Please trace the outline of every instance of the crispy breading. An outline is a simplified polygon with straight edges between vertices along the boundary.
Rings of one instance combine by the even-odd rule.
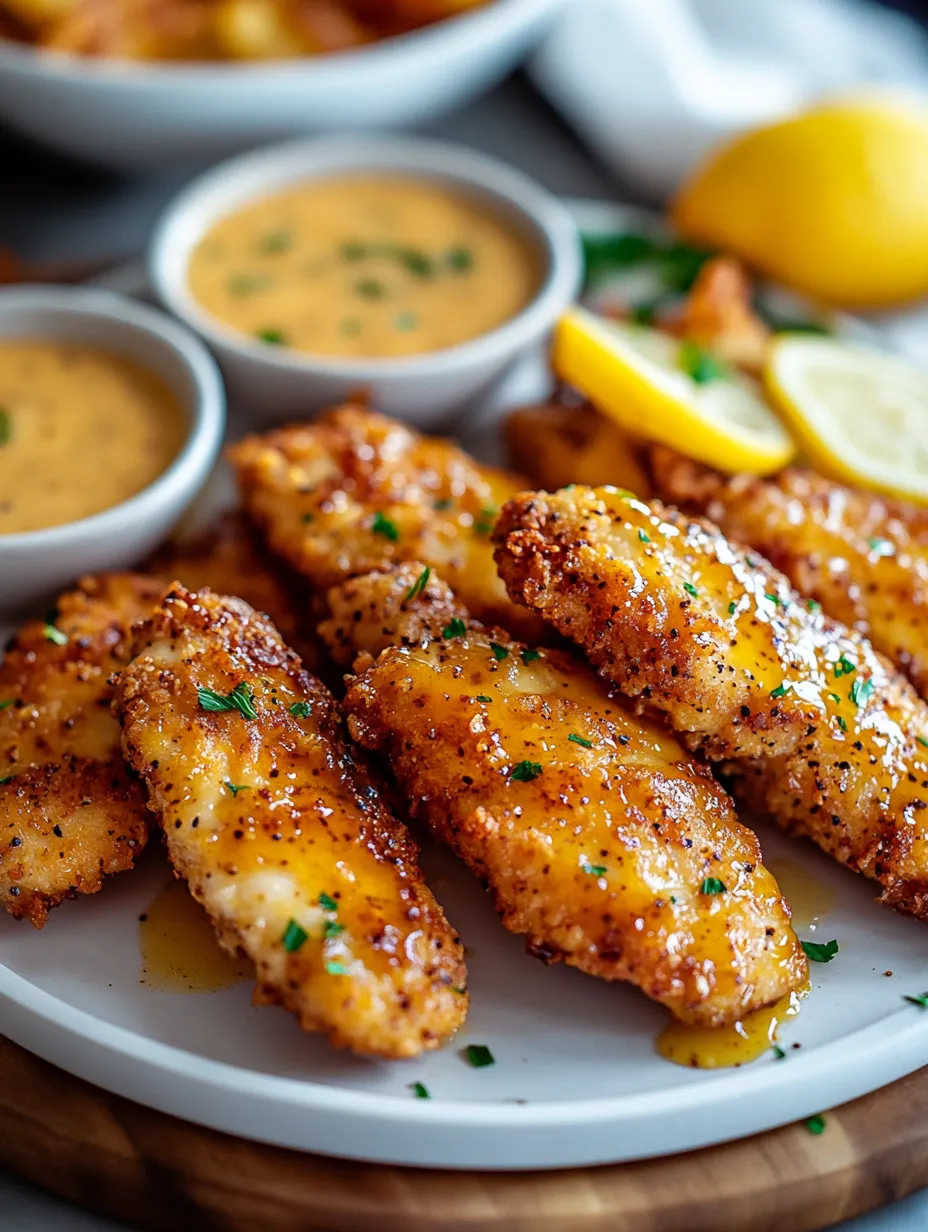
[[[197,535],[173,540],[160,549],[148,564],[151,570],[170,579],[175,579],[192,591],[208,588],[216,593],[236,596],[270,617],[287,645],[297,651],[306,670],[317,671],[320,665],[320,645],[316,636],[311,593],[304,580],[276,560],[240,511],[228,512]]]
[[[141,786],[128,770],[121,755],[119,725],[110,713],[112,690],[107,678],[126,658],[128,627],[153,609],[166,586],[140,574],[112,574],[82,580],[78,589],[60,596],[54,626],[35,620],[25,625],[11,645],[0,668],[0,893],[5,910],[42,928],[49,911],[67,897],[98,892],[106,875],[130,869],[147,840],[150,816]]]
[[[675,740],[612,698],[590,669],[562,650],[529,648],[471,620],[446,586],[433,577],[415,594],[418,565],[406,565],[349,582],[325,633],[340,654],[353,639],[362,667],[391,639],[374,664],[350,685],[345,702],[351,736],[385,757],[409,808],[488,885],[505,927],[526,937],[529,951],[548,962],[563,961],[604,979],[630,981],[686,1021],[708,1025],[729,1023],[803,985],[807,967],[774,878],[763,866],[757,838],[737,821],[729,798],[707,770],[693,761]]]
[[[334,699],[302,666],[268,620],[237,599],[187,591],[177,585],[149,622],[137,629],[136,655],[117,683],[115,706],[122,720],[124,754],[148,786],[152,807],[161,820],[172,864],[210,915],[223,948],[249,956],[257,965],[256,1002],[282,1005],[297,1015],[303,1029],[325,1032],[334,1044],[362,1053],[390,1058],[410,1057],[436,1047],[462,1023],[467,1007],[462,947],[420,875],[415,844],[382,802],[373,779],[349,752]],[[240,708],[227,701],[237,688]]]
[[[653,474],[660,495],[690,512],[702,513],[717,523],[728,537],[756,548],[784,573],[801,593],[820,602],[827,613],[863,634],[906,673],[923,695],[928,694],[928,511],[909,503],[846,487],[806,469],[792,467],[766,479],[745,475],[727,477],[662,447],[652,453]]]
[[[294,425],[243,440],[229,449],[229,458],[236,469],[244,505],[273,550],[322,592],[352,576],[395,561],[421,560],[438,569],[476,617],[503,625],[533,640],[542,634],[541,622],[510,602],[493,563],[490,532],[500,505],[520,488],[516,476],[481,465],[450,442],[420,435],[408,427],[352,404],[331,411],[314,423]]]
[[[505,507],[499,521],[497,559],[513,595],[529,602],[587,651],[603,675],[628,693],[663,711],[678,729],[693,734],[715,757],[724,758],[737,798],[772,815],[785,828],[805,834],[841,862],[876,880],[883,888],[882,901],[920,917],[928,917],[928,709],[905,679],[861,636],[828,617],[790,588],[786,579],[761,558],[728,543],[715,526],[605,490],[577,489],[552,496],[525,493]]]

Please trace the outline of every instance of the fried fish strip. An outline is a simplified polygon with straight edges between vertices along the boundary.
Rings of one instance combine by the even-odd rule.
[[[25,918],[41,929],[50,910],[68,897],[98,892],[106,875],[130,869],[148,839],[149,816],[143,788],[127,770],[121,754],[119,725],[109,711],[112,691],[107,678],[126,659],[128,626],[151,611],[166,587],[154,579],[132,574],[112,574],[83,580],[78,589],[60,596],[54,625],[35,620],[22,627],[0,667],[0,893],[4,907],[14,918]]]
[[[842,863],[876,880],[883,888],[882,901],[923,919],[928,914],[928,709],[912,688],[865,639],[829,618],[797,594],[767,562],[727,543],[717,528],[609,489],[578,489],[553,495],[523,494],[504,509],[499,522],[497,558],[512,595],[530,603],[585,649],[603,675],[624,691],[663,711],[674,725],[725,761],[737,798],[772,815],[784,828],[807,835]]]
[[[334,699],[302,666],[268,621],[239,599],[188,592],[178,585],[137,635],[136,656],[117,683],[115,706],[122,721],[125,756],[147,784],[151,805],[161,822],[172,864],[210,915],[223,948],[248,955],[257,965],[256,1002],[289,1008],[305,1030],[325,1032],[334,1045],[386,1058],[410,1057],[436,1047],[462,1023],[468,1005],[461,945],[421,877],[415,844],[382,802],[372,778],[350,756]]]
[[[330,412],[317,422],[292,426],[245,439],[229,450],[247,512],[266,537],[271,548],[320,591],[392,561],[421,560],[438,569],[475,615],[534,639],[542,634],[541,622],[510,602],[493,564],[490,533],[500,505],[519,489],[516,477],[480,464],[447,441],[425,437],[403,425],[350,404]]]
[[[656,449],[651,460],[659,494],[691,513],[701,513],[715,521],[728,537],[754,547],[784,573],[801,593],[820,602],[828,614],[862,633],[906,673],[923,696],[928,692],[928,511],[911,504],[843,486],[802,468],[788,468],[775,477],[724,476],[667,449]]]
[[[737,821],[729,799],[707,770],[693,761],[677,742],[612,698],[590,670],[564,651],[530,648],[473,622],[445,585],[431,577],[417,594],[418,566],[407,564],[349,582],[332,600],[333,617],[322,630],[339,655],[353,642],[361,666],[382,654],[349,688],[345,703],[351,736],[386,757],[408,806],[487,883],[505,927],[527,937],[528,950],[548,962],[563,961],[599,978],[630,981],[685,1021],[707,1025],[728,1024],[802,986],[806,977],[806,960],[789,924],[789,911],[761,856],[756,837]]]

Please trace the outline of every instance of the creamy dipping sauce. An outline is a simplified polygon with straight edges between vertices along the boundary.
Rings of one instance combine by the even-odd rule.
[[[121,503],[150,485],[178,455],[187,431],[181,403],[156,375],[120,356],[78,344],[30,340],[0,341],[0,534],[34,531],[77,521]]]
[[[352,177],[310,183],[267,198],[221,219],[204,236],[190,258],[188,277],[192,294],[209,313],[256,340],[320,355],[372,358],[408,356],[452,347],[489,332],[520,312],[534,297],[542,281],[543,261],[534,243],[484,203],[426,180]]]

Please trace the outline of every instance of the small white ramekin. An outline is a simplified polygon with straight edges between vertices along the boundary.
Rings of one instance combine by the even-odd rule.
[[[0,337],[81,343],[125,356],[157,374],[176,394],[188,418],[188,436],[177,458],[150,486],[126,501],[100,513],[72,523],[32,532],[0,535],[0,613],[7,616],[20,613],[68,585],[82,574],[129,567],[149,553],[171,530],[208,477],[221,445],[225,420],[225,395],[217,367],[201,343],[182,327],[158,311],[109,292],[86,288],[24,286],[0,290]],[[94,441],[88,436],[85,454],[73,462],[94,475]],[[41,483],[41,474],[23,477],[23,482]]]
[[[462,147],[413,138],[335,137],[283,143],[224,163],[191,183],[170,205],[158,223],[150,249],[150,279],[162,303],[204,338],[220,361],[233,402],[241,403],[251,421],[304,414],[364,390],[377,409],[423,427],[441,424],[491,387],[523,353],[542,342],[579,289],[582,265],[578,232],[568,212],[556,198],[520,173],[495,160]],[[481,198],[507,216],[538,245],[546,265],[542,284],[530,305],[501,326],[463,345],[412,357],[364,360],[312,355],[255,341],[211,315],[194,298],[187,283],[190,254],[206,231],[223,216],[261,198],[294,185],[338,175],[379,171],[432,180]]]

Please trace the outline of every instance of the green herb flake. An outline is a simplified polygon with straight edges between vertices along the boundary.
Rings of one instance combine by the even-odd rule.
[[[337,961],[328,961],[325,965],[326,972],[331,975],[346,975],[350,974],[348,966],[341,962]]]
[[[649,327],[655,324],[659,312],[663,305],[663,301],[660,298],[636,304],[629,309],[629,319],[632,324]]]
[[[224,784],[227,791],[235,798],[241,792],[250,790],[250,785],[245,784],[241,785],[235,785],[231,783],[231,781],[226,780]]]
[[[822,1115],[818,1114],[807,1119],[804,1123],[805,1127],[812,1135],[817,1136],[821,1135],[824,1131],[826,1127],[826,1118]]]
[[[413,584],[406,593],[404,597],[404,603],[412,600],[422,595],[428,583],[431,572],[430,566],[426,566],[420,573]]]
[[[6,785],[13,781],[16,775],[10,775],[0,779],[0,786]]]
[[[387,289],[384,283],[377,279],[369,278],[361,278],[354,285],[355,292],[365,298],[372,300],[378,300],[384,298],[387,292]]]
[[[345,931],[345,926],[338,922],[333,920],[326,920],[324,926],[323,934],[325,939],[332,939],[337,937]]]
[[[683,589],[689,594],[694,597],[698,596],[698,589],[693,584],[689,582],[685,582],[683,585]]]
[[[919,744],[924,747],[928,748],[928,739],[921,736],[917,736],[916,739]]]
[[[787,1054],[785,1050],[778,1044],[773,1044],[771,1049],[776,1060],[782,1060],[786,1058]]]
[[[789,682],[782,683],[774,689],[770,691],[770,697],[775,699],[783,697],[789,692],[792,686]]]
[[[924,1009],[928,1009],[928,992],[916,995],[904,995],[903,1000]]]
[[[830,691],[827,695],[836,705],[840,705],[842,700],[838,694],[831,692]]]
[[[290,953],[296,952],[308,939],[308,934],[296,921],[291,918],[282,937],[282,943],[286,951]]]
[[[526,649],[521,652],[520,656],[523,664],[528,664],[540,658],[542,653],[536,649]]]
[[[430,1099],[431,1097],[430,1093],[426,1086],[420,1082],[415,1082],[407,1085],[413,1091],[414,1095],[417,1099]]]
[[[337,913],[338,909],[338,902],[332,897],[326,893],[321,893],[318,899],[318,903],[324,910]]]
[[[706,877],[701,884],[700,889],[701,893],[708,896],[713,896],[727,892],[727,886],[719,879],[712,877]]]
[[[301,519],[302,523],[306,524],[310,524],[314,522],[315,518],[315,514],[311,512],[307,512],[302,515]]]
[[[575,733],[569,733],[568,740],[588,749],[593,748],[593,742],[590,740]]]
[[[201,709],[208,712],[219,712],[238,711],[246,720],[255,720],[258,716],[253,704],[253,694],[251,688],[245,681],[234,687],[228,694],[223,695],[209,689],[198,687],[197,691],[198,701]]]
[[[836,678],[840,678],[845,675],[853,674],[856,670],[857,665],[848,659],[843,653],[834,666],[834,674]]]
[[[455,616],[442,631],[442,637],[447,640],[456,637],[464,636],[467,631],[465,622],[461,619]]]
[[[639,528],[638,533],[638,537],[641,542],[645,543],[649,543],[651,542],[650,538],[644,530]]]
[[[357,241],[350,241],[343,244],[340,249],[340,254],[342,259],[348,261],[356,261],[364,258],[368,250],[367,245]]]
[[[705,262],[713,255],[709,252],[679,241],[667,245],[663,245],[658,255],[658,265],[661,278],[668,290],[682,294],[690,290]]]
[[[821,604],[817,601],[813,599],[809,599],[805,601],[808,612],[816,613],[821,611]]]
[[[345,318],[340,325],[340,331],[343,335],[351,337],[357,336],[362,332],[363,326],[361,321],[357,318]]]
[[[446,264],[453,271],[457,273],[463,273],[468,271],[473,267],[474,261],[474,256],[471,249],[460,245],[449,250],[446,256]]]
[[[738,603],[735,601],[731,601],[728,606],[728,615],[734,615],[738,607]]]
[[[285,335],[279,329],[271,328],[266,328],[256,332],[256,337],[261,341],[269,345],[286,345]]]
[[[43,635],[45,639],[58,646],[64,646],[68,641],[68,636],[60,630],[53,624],[46,624],[43,628]]]
[[[13,706],[15,703],[15,699],[9,699],[0,701],[0,712],[8,708]]]
[[[512,780],[520,782],[529,782],[539,777],[542,772],[542,764],[527,760],[523,760],[515,765],[512,769],[510,776]]]
[[[289,712],[293,717],[302,718],[310,717],[312,713],[312,705],[307,701],[300,701],[292,704],[289,708]]]
[[[268,233],[259,240],[258,247],[261,252],[268,254],[277,254],[289,250],[293,242],[293,237],[291,231],[284,229],[279,229]]]
[[[484,695],[476,695],[475,700],[482,703],[491,703],[492,699],[490,696]]]
[[[428,278],[432,277],[434,273],[434,263],[423,251],[411,248],[398,248],[392,255],[411,273],[417,277]]]
[[[842,716],[837,716],[837,722],[839,727],[841,731],[846,733],[848,729],[846,721]]]
[[[598,878],[607,874],[607,866],[601,865],[595,865],[585,860],[581,860],[581,868],[584,873]]]
[[[450,498],[438,498],[433,503],[433,508],[435,511],[442,512],[449,510],[453,504],[453,500]]]
[[[499,513],[499,508],[490,506],[482,509],[474,523],[474,529],[477,534],[484,535],[489,535],[492,531]]]
[[[886,539],[878,537],[873,537],[868,540],[870,550],[884,557],[889,557],[895,555],[895,547],[892,542]]]
[[[489,1047],[482,1044],[469,1044],[465,1050],[466,1059],[473,1068],[481,1068],[491,1066],[495,1064],[495,1059]]]
[[[726,377],[729,372],[727,365],[720,359],[691,340],[685,339],[681,342],[678,357],[679,368],[690,377],[696,384],[703,385]]]
[[[765,593],[764,597],[777,608],[785,608],[788,606],[787,602],[781,599],[778,595],[771,593]]]
[[[4,408],[0,406],[0,447],[6,445],[10,442],[12,435],[12,423],[10,413]]]
[[[586,288],[607,274],[636,266],[655,257],[660,250],[660,245],[650,237],[634,233],[612,233],[581,235]]]
[[[872,678],[865,679],[857,678],[853,683],[849,695],[849,699],[858,707],[862,705],[874,692],[875,687]]]
[[[399,532],[397,527],[394,522],[383,514],[382,512],[378,511],[375,516],[371,528],[372,533],[380,535],[386,538],[392,542],[397,542],[399,538]]]
[[[490,646],[491,651],[495,660],[499,662],[503,661],[508,657],[509,653],[508,648],[494,641],[491,641]]]
[[[836,939],[825,943],[801,941],[802,948],[809,960],[818,963],[828,963],[839,953],[839,945]]]
[[[394,324],[396,329],[403,332],[408,332],[418,327],[418,319],[413,313],[405,312],[397,315],[394,320]]]
[[[227,288],[230,294],[237,297],[243,297],[254,293],[268,286],[270,281],[266,276],[238,273],[231,276],[228,281]]]

